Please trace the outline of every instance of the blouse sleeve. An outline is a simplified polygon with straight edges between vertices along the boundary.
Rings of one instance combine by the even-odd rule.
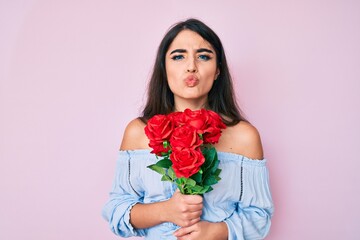
[[[241,169],[241,188],[240,201],[236,203],[235,209],[232,215],[228,218],[225,221],[228,227],[229,235],[228,240],[238,240],[242,239],[247,240],[264,239],[269,231],[271,222],[270,219],[273,213],[273,204],[270,192],[269,183],[268,171],[265,165],[266,160],[258,161],[260,160],[255,160],[243,159]]]
[[[133,206],[138,203],[142,202],[143,198],[139,192],[135,190],[131,182],[131,175],[136,176],[136,173],[132,172],[130,163],[131,157],[129,153],[121,151],[118,158],[117,162],[115,178],[113,184],[112,189],[109,195],[109,199],[103,208],[102,212],[102,216],[109,222],[110,229],[117,235],[122,237],[139,236],[144,236],[146,230],[142,229],[136,229],[131,225],[130,220],[130,211]]]

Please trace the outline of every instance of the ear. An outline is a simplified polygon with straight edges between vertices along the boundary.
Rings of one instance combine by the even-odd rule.
[[[219,68],[217,68],[215,76],[215,80],[217,80],[218,76],[219,76],[220,72]]]

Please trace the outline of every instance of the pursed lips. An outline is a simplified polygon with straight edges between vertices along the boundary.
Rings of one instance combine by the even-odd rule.
[[[199,80],[195,75],[192,75],[188,76],[185,80],[185,82],[188,87],[192,87],[196,86],[199,82]]]

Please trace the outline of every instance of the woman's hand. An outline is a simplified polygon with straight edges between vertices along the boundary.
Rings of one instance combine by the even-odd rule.
[[[226,223],[223,222],[215,223],[204,221],[200,221],[188,227],[183,227],[178,230],[174,233],[174,236],[179,240],[227,240],[228,238],[228,231]]]
[[[165,222],[171,222],[181,227],[187,227],[200,221],[200,217],[202,213],[203,204],[203,200],[201,196],[197,195],[183,195],[177,190],[171,198],[165,201],[143,204],[135,204],[131,210],[130,215],[130,222],[134,228],[139,229],[147,228],[155,226]]]
[[[202,213],[203,204],[203,200],[201,196],[197,195],[183,195],[177,190],[171,198],[164,203],[165,210],[161,212],[164,214],[164,221],[171,222],[181,227],[187,227],[192,225],[200,221],[200,217]]]

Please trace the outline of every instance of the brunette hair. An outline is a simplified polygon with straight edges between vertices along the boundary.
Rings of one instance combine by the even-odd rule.
[[[165,64],[165,57],[170,45],[178,34],[183,30],[187,29],[195,32],[212,45],[215,51],[217,60],[217,68],[221,71],[208,94],[208,108],[213,111],[219,113],[226,125],[231,126],[236,124],[241,121],[246,121],[241,112],[236,102],[231,76],[228,67],[223,47],[221,41],[214,31],[202,22],[196,19],[189,19],[173,25],[163,38],[159,46],[151,78],[148,87],[148,91],[147,102],[142,112],[141,120],[145,123],[153,116],[157,114],[168,114],[174,110],[174,96],[168,85]]]

